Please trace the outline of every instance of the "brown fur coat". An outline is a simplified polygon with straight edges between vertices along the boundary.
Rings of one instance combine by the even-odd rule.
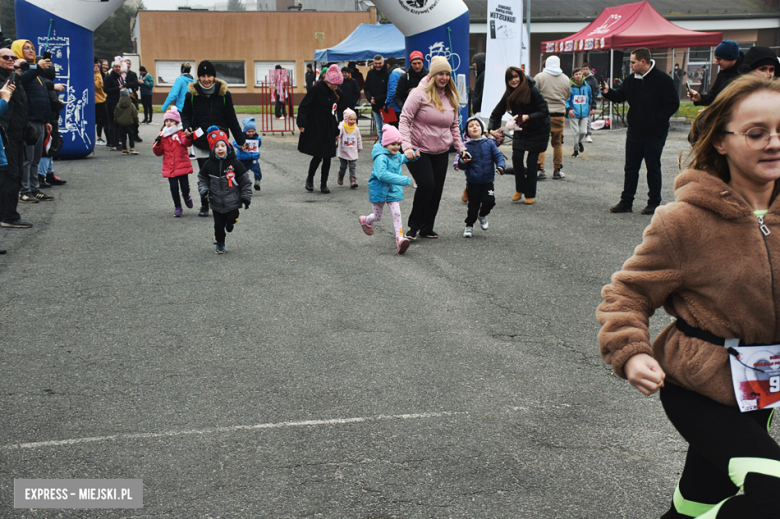
[[[597,309],[597,317],[602,326],[598,337],[601,354],[619,376],[625,378],[624,364],[633,355],[644,353],[654,356],[666,373],[666,381],[700,393],[723,404],[736,405],[726,348],[684,335],[672,323],[659,335],[651,346],[647,319],[661,306],[672,316],[680,316],[690,324],[721,337],[737,337],[749,344],[780,344],[780,197],[774,201],[764,220],[771,233],[767,236],[762,235],[757,218],[745,200],[720,179],[703,171],[689,170],[679,175],[675,182],[675,202],[658,208],[635,252],[602,290],[603,301]]]

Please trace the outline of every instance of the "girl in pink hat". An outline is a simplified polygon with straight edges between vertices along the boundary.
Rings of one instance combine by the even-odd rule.
[[[176,107],[171,107],[164,115],[164,126],[154,142],[153,151],[156,156],[162,156],[162,176],[168,179],[175,208],[174,217],[182,217],[182,197],[187,208],[193,208],[193,201],[190,195],[190,188],[188,175],[193,173],[192,165],[188,155],[188,147],[192,145],[192,139],[186,135],[182,128],[181,117]],[[178,193],[181,189],[181,197]]]

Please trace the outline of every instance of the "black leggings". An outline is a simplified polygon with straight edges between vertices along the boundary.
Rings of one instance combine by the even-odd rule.
[[[694,517],[725,519],[780,519],[780,447],[768,432],[772,411],[764,410],[741,413],[738,408],[720,404],[700,394],[669,383],[660,390],[661,401],[667,415],[677,430],[689,444],[685,465],[670,509],[661,519],[680,519]],[[735,495],[741,490],[745,492],[741,495]]]
[[[331,157],[324,158],[320,157],[312,157],[309,167],[308,174],[308,180],[313,182],[314,176],[321,161],[322,162],[321,177],[321,186],[326,186],[329,175],[329,172],[331,164]]]
[[[103,103],[95,103],[95,110],[96,130],[97,138],[101,138],[103,133],[104,128],[106,131],[106,137],[108,137],[108,116],[105,102]]]
[[[182,176],[168,178],[171,193],[175,208],[181,207],[181,199],[179,193],[179,189],[181,189],[181,194],[186,198],[190,192],[190,187],[188,177],[188,175],[180,175]]]
[[[449,160],[448,152],[435,155],[423,153],[417,161],[407,163],[410,172],[417,183],[417,187],[414,197],[413,206],[408,219],[408,226],[410,230],[416,230],[423,234],[432,232],[442,196]]]
[[[537,165],[539,154],[538,152],[528,152],[526,163],[526,167],[523,166],[523,159],[526,152],[521,150],[513,150],[512,155],[512,160],[515,176],[516,192],[525,194],[526,199],[536,197],[537,183]]]
[[[216,243],[225,244],[226,232],[225,225],[229,223],[234,224],[238,222],[239,214],[239,209],[234,209],[234,210],[224,213],[213,211],[212,212],[214,220],[215,236]]]
[[[208,195],[200,195],[201,203],[201,207],[208,210],[209,204]],[[208,157],[204,158],[196,158],[198,165],[200,171],[209,159]]]

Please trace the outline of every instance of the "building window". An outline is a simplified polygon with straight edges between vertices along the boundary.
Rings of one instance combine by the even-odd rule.
[[[210,60],[214,66],[217,73],[217,78],[223,80],[230,86],[246,86],[245,65],[245,61],[220,61]]]
[[[184,63],[189,63],[192,68],[191,72],[194,76],[197,64],[195,60],[188,60],[159,60],[155,61],[156,81],[156,86],[172,86],[177,78],[181,75],[181,65]]]
[[[296,65],[295,61],[254,61],[255,75],[255,86],[260,86],[260,84],[270,81],[271,71],[278,65],[287,70],[289,75],[291,76],[291,83],[293,87],[297,86],[296,77]]]
[[[711,58],[711,47],[692,47],[689,51],[689,61],[702,61],[709,62]]]

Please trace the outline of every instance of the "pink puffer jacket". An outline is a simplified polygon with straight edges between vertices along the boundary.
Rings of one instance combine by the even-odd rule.
[[[187,137],[183,131],[179,129],[180,130],[168,136],[164,136],[165,130],[159,134],[160,142],[155,142],[153,149],[154,155],[163,157],[162,166],[162,177],[169,178],[187,175],[193,173],[193,168],[189,157],[187,148],[192,145],[192,139]]]
[[[452,107],[443,90],[436,89],[445,111],[440,111],[432,103],[426,103],[427,95],[423,89],[427,82],[421,81],[420,86],[411,90],[405,103],[401,114],[399,128],[402,138],[402,150],[416,149],[429,154],[439,154],[447,152],[452,145],[459,152],[465,150],[459,127],[457,107]]]

